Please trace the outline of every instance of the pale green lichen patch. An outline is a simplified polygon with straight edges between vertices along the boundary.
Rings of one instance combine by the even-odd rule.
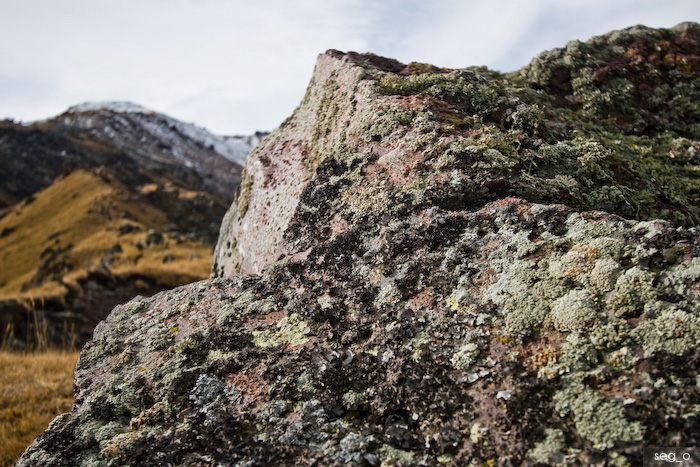
[[[258,330],[252,331],[254,344],[263,348],[274,347],[285,345],[293,348],[305,345],[310,340],[307,336],[309,332],[309,326],[295,313],[294,313],[283,318],[275,325],[276,329],[270,330]]]
[[[631,337],[641,345],[647,356],[659,351],[663,351],[679,355],[690,349],[696,348],[700,339],[700,318],[697,314],[697,308],[693,314],[672,306],[666,306],[657,318],[644,320],[630,333]]]
[[[312,376],[309,372],[304,372],[297,378],[296,383],[296,387],[300,392],[304,393],[313,394],[317,391],[313,384]]]
[[[421,346],[426,343],[430,341],[428,333],[424,331],[419,331],[411,340],[411,345],[413,350],[411,354],[411,358],[418,363],[422,355],[422,351]]]
[[[559,429],[545,428],[545,439],[539,442],[528,452],[528,456],[535,462],[550,465],[560,463],[564,460],[564,454],[567,449],[564,433]]]
[[[601,355],[599,351],[587,337],[587,336],[575,333],[567,336],[565,341],[560,350],[560,355],[548,361],[547,365],[541,370],[541,375],[547,377],[554,377],[558,375],[565,375],[571,373],[585,372],[590,370],[599,364]]]
[[[614,287],[622,269],[620,264],[612,258],[603,258],[597,261],[596,261],[586,281],[587,284],[602,292],[610,292]]]
[[[455,369],[462,370],[467,369],[476,362],[479,356],[480,352],[478,344],[472,342],[465,344],[456,350],[451,357],[450,362]]]
[[[556,409],[563,416],[572,413],[578,433],[592,443],[596,449],[610,449],[618,442],[633,441],[640,441],[644,434],[644,427],[638,422],[628,420],[621,404],[608,400],[594,391],[575,381],[565,381],[563,389],[557,392],[554,397],[556,402]]]
[[[412,452],[399,449],[387,444],[383,444],[379,449],[379,454],[381,461],[380,467],[390,467],[397,466],[406,467],[414,465],[414,455]]]
[[[644,271],[637,267],[629,269],[617,279],[614,289],[608,298],[607,303],[608,308],[616,315],[622,317],[631,316],[643,309],[645,304],[655,299],[656,295],[651,283],[654,277],[652,273]]]
[[[214,349],[209,352],[206,359],[212,362],[225,361],[236,357],[237,353],[235,352],[226,352],[219,349]]]
[[[353,391],[355,390],[351,390],[343,394],[343,400],[349,408],[356,408],[368,401],[367,394],[363,392]]]
[[[228,302],[221,305],[217,312],[216,318],[218,324],[223,325],[233,319],[235,319],[241,316],[251,304],[255,302],[255,295],[250,291],[244,291],[237,294]]]
[[[596,305],[589,291],[577,289],[571,291],[564,296],[559,298],[553,303],[551,311],[551,319],[555,329],[562,331],[584,332],[590,329],[593,324],[601,321],[597,315]]]

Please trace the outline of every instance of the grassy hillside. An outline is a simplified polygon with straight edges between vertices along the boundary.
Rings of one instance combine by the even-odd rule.
[[[159,289],[180,285],[207,277],[212,253],[211,247],[175,234],[162,233],[169,220],[163,212],[146,202],[139,191],[132,192],[119,182],[99,171],[76,170],[69,175],[60,178],[48,188],[5,211],[0,224],[0,299],[12,299],[24,304],[27,309],[78,312],[103,315],[120,301],[126,301],[137,293],[150,294]],[[92,305],[105,301],[103,297],[95,296],[95,284],[117,291],[125,282],[131,285],[121,296],[115,291],[114,302],[96,311]],[[87,324],[86,333],[102,316],[83,316],[83,324]],[[172,187],[144,186],[139,189],[147,195],[155,190],[166,191]],[[4,326],[19,324],[17,317],[1,316]],[[190,198],[198,194],[194,192],[184,191],[169,194]],[[85,288],[92,283],[89,294]]]

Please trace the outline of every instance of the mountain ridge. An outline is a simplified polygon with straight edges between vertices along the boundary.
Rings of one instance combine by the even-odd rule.
[[[258,131],[251,135],[242,136],[238,135],[230,135],[222,136],[216,135],[203,128],[191,123],[185,123],[166,115],[127,101],[104,101],[102,102],[88,102],[69,107],[67,111],[54,118],[59,118],[68,114],[77,114],[106,111],[116,114],[122,113],[146,115],[164,120],[167,127],[175,129],[190,139],[208,147],[212,147],[215,151],[237,165],[243,166],[247,155],[251,148],[258,144],[267,133]]]

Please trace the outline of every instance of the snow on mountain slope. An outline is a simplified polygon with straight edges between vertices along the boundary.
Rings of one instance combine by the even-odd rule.
[[[94,111],[107,110],[122,113],[153,113],[149,109],[134,103],[126,101],[103,101],[99,102],[87,102],[70,107],[67,111],[74,113]]]
[[[172,140],[175,132],[205,147],[209,147],[227,159],[242,167],[248,154],[262,139],[267,133],[257,132],[253,135],[241,136],[224,136],[216,135],[203,128],[193,124],[183,122],[133,103],[121,101],[108,101],[106,102],[88,102],[71,107],[64,115],[89,115],[94,113],[105,112],[120,114],[128,114],[132,117],[139,118],[143,126],[154,136],[163,140]],[[192,161],[187,160],[182,154],[175,150],[172,154],[190,167],[196,164]],[[87,116],[84,122],[87,126],[93,126],[94,122]],[[106,127],[105,131],[110,132]]]
[[[262,133],[246,136],[217,136],[203,128],[190,123],[185,123],[168,116],[129,102],[88,102],[70,108],[61,115],[41,123],[45,127],[52,126],[65,134],[96,146],[109,147],[123,154],[137,165],[154,171],[158,167],[169,167],[166,171],[174,170],[181,174],[194,172],[202,187],[211,193],[217,193],[230,202],[236,191],[247,155],[267,133]]]

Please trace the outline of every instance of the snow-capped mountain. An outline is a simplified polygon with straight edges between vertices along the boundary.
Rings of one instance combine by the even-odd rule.
[[[230,199],[233,195],[231,187],[236,186],[247,155],[265,134],[261,133],[248,136],[223,136],[215,135],[203,128],[189,123],[185,123],[168,116],[128,102],[100,102],[87,103],[72,107],[51,121],[72,131],[79,130],[87,131],[90,138],[108,142],[116,148],[150,163],[171,164],[191,169],[201,177],[206,187],[217,192]]]
[[[209,147],[232,162],[240,166],[244,165],[246,156],[262,139],[267,134],[258,132],[253,135],[239,136],[221,136],[213,134],[206,129],[190,123],[186,123],[130,102],[116,101],[106,102],[89,102],[70,107],[66,113],[61,116],[66,122],[72,121],[76,124],[87,128],[94,127],[95,122],[92,117],[96,113],[108,113],[112,115],[121,114],[121,119],[128,120],[137,120],[153,136],[164,141],[178,142],[182,136],[205,147]],[[174,151],[176,157],[181,158],[187,164],[195,164],[184,156],[182,152]],[[116,131],[120,128],[104,127],[105,132]]]
[[[150,187],[163,187],[183,193],[205,193],[222,212],[229,206],[237,190],[245,158],[250,151],[266,134],[262,133],[246,136],[219,136],[193,124],[185,123],[168,116],[129,102],[97,102],[80,104],[51,119],[24,125],[6,121],[0,123],[0,208],[12,205],[51,185],[57,176],[71,172],[76,169],[103,169],[126,186],[136,191]]]

